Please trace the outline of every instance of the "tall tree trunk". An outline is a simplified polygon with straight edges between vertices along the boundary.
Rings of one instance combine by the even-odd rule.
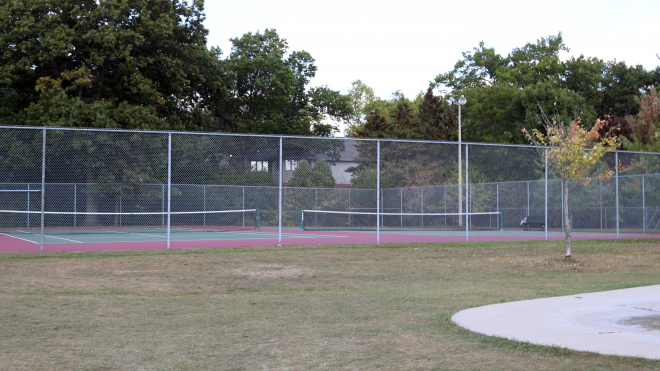
[[[571,227],[572,223],[569,217],[568,198],[569,192],[568,183],[568,179],[563,179],[563,191],[564,195],[563,199],[564,201],[562,206],[564,215],[564,224],[566,247],[566,253],[565,258],[570,260],[571,256]]]

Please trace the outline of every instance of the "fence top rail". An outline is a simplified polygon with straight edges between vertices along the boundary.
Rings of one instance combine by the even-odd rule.
[[[181,186],[208,187],[254,188],[279,190],[278,186],[233,185],[213,184],[200,184],[172,183],[173,187]],[[295,187],[283,186],[284,189],[319,190],[344,191],[375,191],[375,188],[355,188],[349,187],[333,188],[311,187]],[[499,185],[519,183],[543,183],[546,179],[538,179],[534,180],[507,181],[497,182],[471,183],[465,183],[464,185],[476,186],[481,185]],[[388,188],[381,188],[381,191],[385,191],[445,187],[458,187],[458,184],[440,184],[433,185],[406,187]],[[46,183],[46,185],[59,185],[96,186],[102,185],[105,186],[121,186],[121,183]],[[648,177],[660,176],[660,173],[652,173],[650,174],[641,174],[619,175],[619,178]],[[41,185],[41,183],[27,182],[7,183],[9,182],[0,182],[0,186],[15,186],[21,184],[30,185]],[[144,186],[154,186],[163,187],[168,185],[165,183],[145,183]],[[557,178],[548,178],[548,182],[554,182],[562,180]],[[597,180],[597,177],[587,177],[593,180]]]
[[[85,128],[63,127],[46,127],[24,126],[0,126],[0,129],[48,130],[86,131],[97,132],[125,132],[138,133],[161,134],[194,135],[228,136],[247,137],[262,137],[300,139],[325,140],[358,141],[395,142],[427,143],[457,145],[459,142],[447,141],[415,140],[380,138],[368,138],[334,137],[299,136],[287,135],[265,134],[234,133],[218,132],[203,132],[181,131],[149,130],[124,129],[110,128]],[[461,145],[467,145],[503,147],[529,148],[538,149],[545,148],[552,149],[558,147],[548,147],[517,144],[468,142],[462,141]],[[614,150],[610,152],[655,155],[660,155],[660,153],[651,152]]]

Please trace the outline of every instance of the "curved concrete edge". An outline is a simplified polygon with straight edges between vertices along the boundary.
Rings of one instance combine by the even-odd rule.
[[[641,357],[652,359],[660,359],[660,285],[556,297],[497,304],[463,310],[452,316],[452,320],[460,326],[478,333],[542,345],[564,347],[570,349],[612,355]]]

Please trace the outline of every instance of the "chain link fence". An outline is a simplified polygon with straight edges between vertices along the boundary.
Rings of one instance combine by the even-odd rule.
[[[220,232],[255,233],[275,244],[302,230],[373,231],[373,242],[388,242],[396,231],[408,231],[409,242],[422,241],[426,233],[454,235],[462,232],[468,240],[471,234],[522,231],[521,221],[527,217],[544,221],[530,232],[561,232],[564,225],[564,187],[554,168],[546,166],[542,151],[529,146],[454,143],[344,138],[327,138],[85,129],[0,127],[0,251],[46,251],[60,243],[90,243],[92,233],[111,240],[106,249],[116,248],[121,241],[141,241],[163,248],[187,247],[189,239],[225,239],[229,235],[209,232]],[[623,170],[605,182],[592,177],[588,185],[569,182],[569,215],[573,230],[586,233],[608,233],[615,239],[622,233],[657,233],[660,226],[660,154],[618,151],[606,154],[592,175],[620,164]]]

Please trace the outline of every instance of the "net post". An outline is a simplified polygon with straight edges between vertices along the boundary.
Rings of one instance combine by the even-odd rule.
[[[545,239],[547,242],[548,238],[548,150],[546,147],[545,152],[545,204],[544,209],[545,217],[544,215],[545,220],[544,224],[545,230]]]
[[[301,210],[301,230],[304,230],[304,210]]]
[[[172,134],[171,131],[168,135],[168,182],[167,186],[168,190],[167,211],[167,229],[166,233],[167,237],[167,249],[170,249],[171,239],[171,166],[172,162],[171,158],[172,142]]]
[[[73,209],[74,213],[74,227],[77,227],[77,185],[78,184],[74,183],[74,205]]]
[[[424,194],[423,189],[424,191],[423,185],[420,189],[421,209],[421,211],[422,215],[424,212]],[[424,225],[424,215],[423,215],[421,217],[421,222],[422,228]]]
[[[260,209],[256,209],[256,217],[257,231],[260,231]]]
[[[30,187],[30,183],[27,183],[27,191],[28,189],[27,196],[27,203],[26,207],[27,217],[27,223],[26,223],[28,230],[30,227]]]
[[[619,216],[620,218],[619,211],[619,166],[618,151],[615,151],[615,164],[616,174],[615,178],[616,198],[616,238],[619,239],[619,234],[620,230],[619,229]]]
[[[381,144],[380,140],[377,140],[377,169],[376,175],[377,175],[376,204],[376,218],[377,244],[381,243],[380,242],[380,144]]]
[[[279,179],[278,183],[279,187],[278,198],[278,246],[281,246],[282,236],[282,177],[283,171],[282,167],[283,163],[282,158],[283,160],[283,139],[280,135],[279,140]]]
[[[40,213],[41,211],[40,221],[41,225],[40,226],[40,252],[44,252],[44,231],[45,227],[44,223],[45,193],[45,178],[46,156],[46,128],[44,128],[42,135],[42,164],[41,195],[41,204]],[[28,215],[29,218],[29,212]]]
[[[242,189],[242,209],[245,210],[245,186],[243,186]],[[242,226],[245,227],[245,215],[243,212],[242,219]],[[257,213],[258,215],[258,212]]]
[[[162,218],[161,225],[164,226],[165,224],[165,186],[166,185],[162,184],[162,193],[161,197],[162,201],[162,208],[161,210],[163,214],[162,213]]]
[[[469,208],[469,182],[468,169],[469,165],[468,158],[468,146],[466,143],[465,148],[465,157],[466,161],[465,170],[466,174],[465,179],[465,187],[466,191],[465,198],[465,206],[466,216],[465,220],[466,232],[466,242],[470,241],[469,240],[469,218],[468,214]]]

